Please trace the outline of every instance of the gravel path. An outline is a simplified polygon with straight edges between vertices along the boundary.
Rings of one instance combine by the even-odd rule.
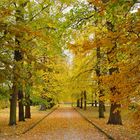
[[[106,136],[105,136],[90,124],[81,117],[78,112],[77,112],[72,108],[59,108],[56,110],[39,124],[31,130],[25,134],[19,137],[14,138],[10,138],[10,140],[12,139],[29,140],[107,140]]]

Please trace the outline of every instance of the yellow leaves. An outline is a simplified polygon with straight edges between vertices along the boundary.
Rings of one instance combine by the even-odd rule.
[[[36,71],[36,75],[41,76],[43,76],[45,72],[41,69],[41,70]]]
[[[46,24],[49,26],[47,27],[51,28],[55,28],[55,24],[50,22]]]
[[[73,0],[59,0],[63,3],[69,5],[73,3],[75,1]]]

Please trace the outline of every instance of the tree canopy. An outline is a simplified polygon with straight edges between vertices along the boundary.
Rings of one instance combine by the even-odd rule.
[[[0,3],[0,81],[0,100],[6,99],[10,99],[11,109],[17,102],[27,106],[30,100],[37,103],[39,102],[48,104],[49,101],[45,98],[51,98],[55,104],[64,99],[75,101],[81,99],[86,90],[87,100],[91,101],[95,92],[94,99],[99,101],[99,107],[103,107],[104,104],[109,103],[113,108],[110,113],[115,112],[117,113],[114,115],[120,115],[121,109],[124,108],[128,108],[136,104],[137,115],[139,113],[140,97],[140,33],[140,19],[139,21],[140,12],[139,7],[135,7],[139,5],[139,1],[135,0],[91,0],[87,1],[71,0],[59,0],[55,1],[49,0],[1,0]],[[11,121],[15,118],[11,110],[12,117],[10,123],[11,125],[16,123],[16,121]],[[120,122],[113,122],[110,117],[109,123],[118,123],[123,124]]]

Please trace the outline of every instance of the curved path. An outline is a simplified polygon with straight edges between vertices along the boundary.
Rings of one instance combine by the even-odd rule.
[[[25,140],[107,140],[107,137],[105,136],[95,128],[89,123],[81,117],[79,113],[72,108],[68,108],[68,107],[63,108],[61,107],[56,110],[41,122],[35,127],[29,131],[25,134],[21,136],[16,138],[16,139]]]

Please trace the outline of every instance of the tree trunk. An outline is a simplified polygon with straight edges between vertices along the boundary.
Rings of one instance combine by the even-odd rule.
[[[104,96],[103,92],[100,85],[101,84],[99,78],[101,76],[100,65],[101,54],[100,53],[100,47],[101,46],[97,47],[96,51],[97,59],[97,63],[96,74],[98,78],[98,82],[99,94],[99,118],[104,118],[104,100],[103,102],[100,98]]]
[[[93,106],[97,107],[98,103],[96,99],[94,104],[96,104]]]
[[[99,118],[105,118],[104,113],[104,102],[100,100],[99,101]]]
[[[47,108],[45,104],[41,104],[40,111],[45,111]]]
[[[27,104],[25,107],[25,118],[31,118],[31,117],[30,104]]]
[[[16,125],[16,112],[17,98],[17,94],[18,96],[17,90],[15,85],[13,85],[13,93],[11,94],[10,101],[10,112],[9,125]]]
[[[117,109],[120,109],[121,105],[116,103],[111,103],[110,114],[109,119],[107,124],[121,125],[122,125],[122,121],[120,113],[120,110]]]
[[[81,104],[80,108],[83,108],[83,97],[81,97]]]
[[[16,63],[13,69],[13,76],[14,74],[13,83],[13,93],[11,94],[10,105],[10,114],[9,125],[15,125],[16,123],[16,109],[17,101],[18,91],[19,93],[18,89],[18,86],[21,85],[20,80],[19,81],[20,77],[14,72],[18,72],[19,70],[17,65]],[[24,8],[25,4],[24,7],[22,3],[16,10],[15,15],[17,24],[19,22],[23,22],[24,18],[24,16],[21,9]],[[14,55],[14,60],[17,62],[22,60],[23,58],[23,54],[20,50],[16,49],[15,48]],[[23,37],[19,34],[20,35],[15,36],[15,42],[18,47],[19,49],[20,47],[20,43],[19,38]],[[20,110],[22,110],[21,108]]]
[[[19,81],[19,76],[18,78],[17,73],[14,73],[13,83],[13,93],[11,94],[10,103],[10,114],[9,125],[16,125],[16,111],[17,99],[19,90],[18,86],[18,82],[16,81]],[[14,58],[17,62],[18,61],[22,60],[22,56],[20,52],[16,50],[15,52],[14,50]],[[14,72],[17,71],[19,71],[18,67],[15,65],[13,69]],[[16,42],[18,43],[20,42],[17,42],[17,39]]]
[[[98,104],[97,99],[97,94],[95,92],[95,106],[96,108]]]
[[[85,111],[87,107],[86,103],[87,103],[86,99],[87,101],[86,91],[83,92],[84,98],[84,109]]]
[[[105,95],[103,95],[103,92],[104,91],[100,90],[99,98],[99,118],[105,118],[104,113],[104,107],[105,109],[104,101],[101,99],[100,98],[101,98]]]
[[[105,102],[103,105],[104,112],[106,112]]]
[[[18,98],[19,112],[19,121],[25,121],[24,115],[24,111],[23,98],[24,97],[23,94],[23,89],[21,89],[23,88],[19,89],[18,94]]]
[[[25,99],[26,99],[25,112],[25,118],[31,118],[31,114],[30,105],[31,104],[30,97],[29,95],[26,95]]]
[[[78,98],[77,100],[77,107],[81,106],[80,105],[80,102]]]
[[[92,92],[92,98],[91,96],[92,100],[91,105],[93,108],[94,105],[93,94]]]
[[[121,125],[122,125],[121,113],[120,108],[121,108],[121,104],[116,102],[112,102],[111,100],[111,104],[110,113],[109,119],[107,124],[113,124],[118,125],[116,124]],[[112,94],[113,97],[115,94],[119,94],[117,91],[116,87],[114,86],[115,87],[111,87],[110,90]],[[111,76],[113,72],[118,72],[119,71],[118,68],[112,68],[109,70],[110,74]]]

